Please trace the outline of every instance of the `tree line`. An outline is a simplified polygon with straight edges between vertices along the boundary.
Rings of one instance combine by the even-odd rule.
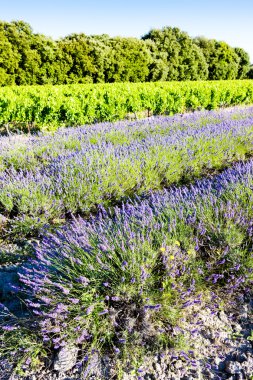
[[[165,81],[203,80],[219,80],[253,78],[253,69],[247,52],[239,47],[234,48],[223,42],[202,37],[191,38],[187,33],[182,31],[178,28],[166,27],[162,29],[153,29],[141,38],[111,37],[105,34],[99,35],[72,34],[56,41],[44,35],[34,33],[30,25],[23,21],[4,22],[0,20],[0,86],[15,85],[90,83]]]

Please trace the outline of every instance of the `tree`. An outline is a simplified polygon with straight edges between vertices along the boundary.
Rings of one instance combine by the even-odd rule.
[[[238,75],[239,63],[240,60],[234,49],[224,42],[217,41],[213,39],[207,39],[203,37],[198,37],[194,39],[195,44],[201,49],[208,65],[208,73],[209,71],[208,79],[215,80],[236,79]]]
[[[57,43],[50,38],[44,36],[39,34],[34,34],[30,26],[22,21],[14,21],[10,23],[0,22],[0,84],[20,84],[24,85],[29,84],[63,83],[61,62]]]
[[[87,83],[92,82],[92,76],[96,71],[93,60],[91,56],[91,49],[84,34],[72,34],[58,41],[58,46],[60,50],[61,59],[64,63],[65,67],[64,70],[66,74],[66,79],[64,80],[68,83]]]
[[[201,51],[193,42],[187,33],[183,32],[177,28],[166,27],[162,29],[154,29],[141,38],[147,42],[151,52],[152,60],[150,67],[149,80],[153,81],[158,80],[190,80],[207,79],[207,65]]]
[[[60,51],[56,42],[49,38],[43,35],[37,34],[34,36],[33,43],[32,47],[37,51],[40,57],[40,61],[39,68],[37,75],[36,83],[41,85],[46,84],[63,84],[66,78],[66,73],[64,61]]]
[[[94,70],[92,74],[93,82],[96,83],[103,83],[107,80],[107,76],[110,71],[111,67],[112,47],[110,41],[110,37],[105,34],[101,35],[95,35],[87,37],[87,42],[89,46],[90,50],[90,57],[92,58],[94,66]]]
[[[250,59],[249,55],[244,49],[236,47],[234,50],[237,55],[239,58],[239,63],[238,70],[237,79],[243,79],[247,77],[247,74],[250,68]]]
[[[105,82],[123,82],[127,81],[132,82],[143,82],[147,79],[149,72],[149,64],[151,60],[150,53],[145,43],[135,38],[126,38],[116,37],[108,40],[111,52],[110,61],[110,65],[107,69],[105,73]]]
[[[6,37],[11,45],[14,56],[19,57],[18,63],[18,67],[14,68],[15,83],[20,85],[33,84],[37,84],[37,76],[39,72],[40,68],[40,56],[36,49],[34,45],[34,35],[30,26],[30,25],[22,21],[14,21],[10,23],[3,22],[3,29],[5,37]]]
[[[21,57],[19,53],[14,50],[12,45],[9,41],[4,32],[4,24],[0,22],[0,86],[9,85],[15,84],[15,75],[18,69],[20,59]]]

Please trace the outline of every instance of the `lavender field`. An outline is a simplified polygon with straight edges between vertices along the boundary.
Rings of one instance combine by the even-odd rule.
[[[132,122],[102,123],[91,126],[60,129],[53,134],[0,137],[0,281],[5,281],[4,276],[12,272],[10,284],[0,295],[1,308],[0,367],[4,375],[0,379],[7,379],[15,372],[15,379],[42,378],[73,379],[160,379],[159,368],[163,368],[166,379],[251,379],[253,368],[252,334],[253,227],[253,107],[196,112],[183,115],[154,117]]]
[[[63,129],[52,135],[45,135],[26,137],[22,136],[1,137],[0,142],[0,212],[4,221],[0,233],[3,237],[32,235],[46,224],[58,224],[74,215],[88,215],[97,211],[100,206],[109,207],[136,195],[141,195],[173,185],[184,184],[202,176],[214,173],[237,161],[244,160],[252,154],[253,132],[253,107],[220,111],[207,111],[171,117],[155,117],[133,122],[119,122],[115,124],[105,123],[87,127]]]

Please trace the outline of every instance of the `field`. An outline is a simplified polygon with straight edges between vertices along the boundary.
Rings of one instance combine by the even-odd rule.
[[[217,366],[217,358],[223,355],[224,369],[231,358],[231,350],[243,346],[246,358],[252,358],[252,314],[251,310],[253,271],[253,107],[245,104],[253,103],[253,85],[251,81],[150,84],[51,87],[7,88],[0,90],[1,125],[8,135],[0,137],[0,262],[1,306],[0,368],[7,373],[17,372],[22,380],[31,373],[49,380],[46,370],[70,373],[71,379],[101,379],[94,372],[99,359],[107,357],[111,365],[110,379],[156,379],[158,365],[150,364],[150,358],[157,354],[161,363],[166,352],[167,379],[208,378],[230,373]],[[249,359],[244,359],[237,372],[249,380],[252,369]],[[144,119],[113,121],[146,110],[155,115]],[[41,129],[39,134],[11,134],[14,129]],[[244,307],[248,310],[243,321],[237,311]],[[213,109],[237,104],[241,107]],[[93,122],[97,124],[74,127],[79,124]],[[59,359],[65,353],[69,359]],[[199,109],[195,112],[174,114]],[[91,107],[83,114],[88,103]]]

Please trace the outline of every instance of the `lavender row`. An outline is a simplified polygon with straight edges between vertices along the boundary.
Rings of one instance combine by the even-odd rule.
[[[62,128],[53,134],[25,135],[16,135],[0,138],[0,154],[1,169],[3,170],[13,165],[17,169],[27,169],[47,163],[66,152],[67,155],[74,151],[74,152],[90,148],[90,144],[93,148],[104,143],[112,143],[115,145],[129,145],[132,141],[141,140],[151,137],[171,136],[178,131],[187,131],[189,129],[197,130],[206,125],[213,125],[234,120],[241,121],[253,116],[253,107],[248,107],[240,108],[234,107],[234,108],[215,111],[204,111],[185,114],[179,114],[172,116],[157,116],[132,122],[124,121],[120,121],[116,123],[101,123],[91,126],[84,126],[76,128]],[[182,137],[180,133],[178,137]]]
[[[253,130],[253,108],[246,108],[213,112],[203,112],[180,116],[149,119],[130,124],[123,122],[116,125],[108,124],[96,125],[93,129],[86,127],[60,131],[53,135],[26,138],[16,137],[8,142],[8,138],[2,139],[2,170],[0,174],[0,214],[4,215],[5,225],[1,230],[7,234],[11,233],[21,235],[33,234],[47,223],[58,224],[64,221],[70,215],[84,215],[96,211],[99,205],[107,207],[134,195],[141,195],[151,190],[160,189],[177,183],[188,182],[211,171],[222,168],[238,160],[243,160],[252,154]]]

